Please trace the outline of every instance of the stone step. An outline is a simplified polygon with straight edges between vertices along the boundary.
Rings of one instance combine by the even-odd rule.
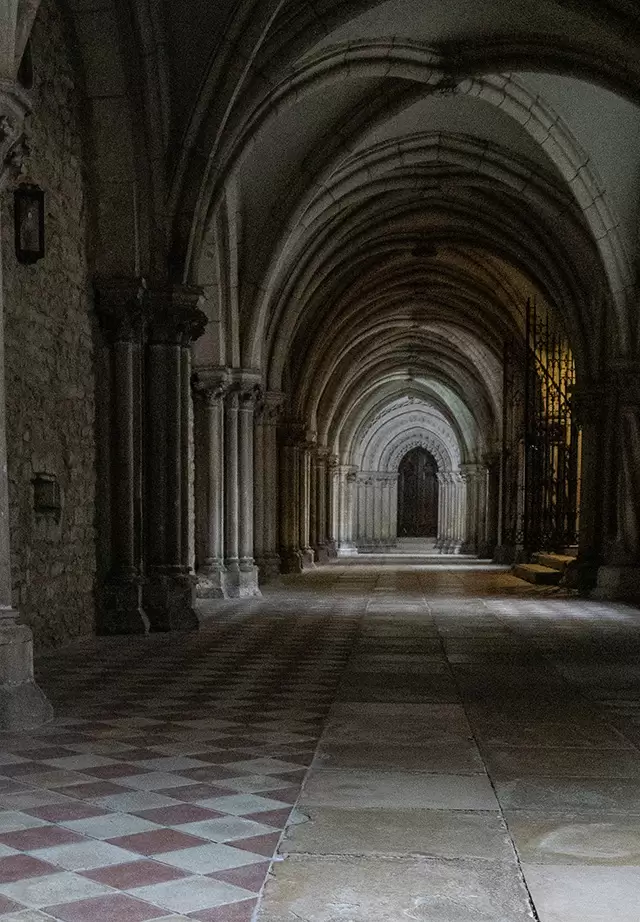
[[[559,570],[533,563],[523,564],[514,565],[513,572],[515,576],[530,583],[538,585],[557,585],[560,581],[562,574]]]
[[[532,562],[536,563],[544,567],[564,572],[568,565],[575,562],[575,557],[564,554],[539,552],[533,555]]]

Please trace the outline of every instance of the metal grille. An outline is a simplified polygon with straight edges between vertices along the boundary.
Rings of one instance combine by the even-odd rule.
[[[575,365],[567,337],[557,321],[546,311],[539,311],[536,301],[527,301],[524,342],[513,337],[505,344],[503,443],[503,542],[513,546],[518,557],[526,557],[535,550],[561,551],[566,547],[577,543],[579,508],[579,463],[580,453],[579,432],[571,411],[571,395],[575,379]]]

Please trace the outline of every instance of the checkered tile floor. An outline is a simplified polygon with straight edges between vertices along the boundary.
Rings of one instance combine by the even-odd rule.
[[[358,595],[336,602],[283,594],[252,602],[217,605],[216,614],[197,635],[98,639],[46,656],[37,665],[38,679],[55,706],[56,723],[30,735],[0,736],[0,918],[5,922],[95,922],[192,919],[202,922],[250,922],[273,856],[298,794],[358,628],[362,605]]]

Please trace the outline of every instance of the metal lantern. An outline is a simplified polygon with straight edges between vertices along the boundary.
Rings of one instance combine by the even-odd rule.
[[[14,209],[15,243],[16,255],[19,262],[25,264],[32,264],[44,257],[44,191],[34,184],[22,184],[14,190]]]

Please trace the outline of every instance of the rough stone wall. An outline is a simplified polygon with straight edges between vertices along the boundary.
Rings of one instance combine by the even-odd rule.
[[[43,0],[32,34],[34,112],[27,132],[32,153],[28,166],[28,178],[46,190],[46,257],[34,266],[18,265],[13,248],[13,206],[11,190],[5,193],[3,205],[3,260],[5,299],[6,373],[12,573],[15,605],[20,609],[23,620],[32,626],[37,646],[53,646],[93,631],[95,562],[95,466],[93,340],[94,321],[88,277],[86,251],[87,214],[83,174],[81,93],[69,52],[70,42],[65,23],[53,0]],[[39,472],[56,475],[62,490],[62,511],[60,517],[34,512],[32,477]]]

